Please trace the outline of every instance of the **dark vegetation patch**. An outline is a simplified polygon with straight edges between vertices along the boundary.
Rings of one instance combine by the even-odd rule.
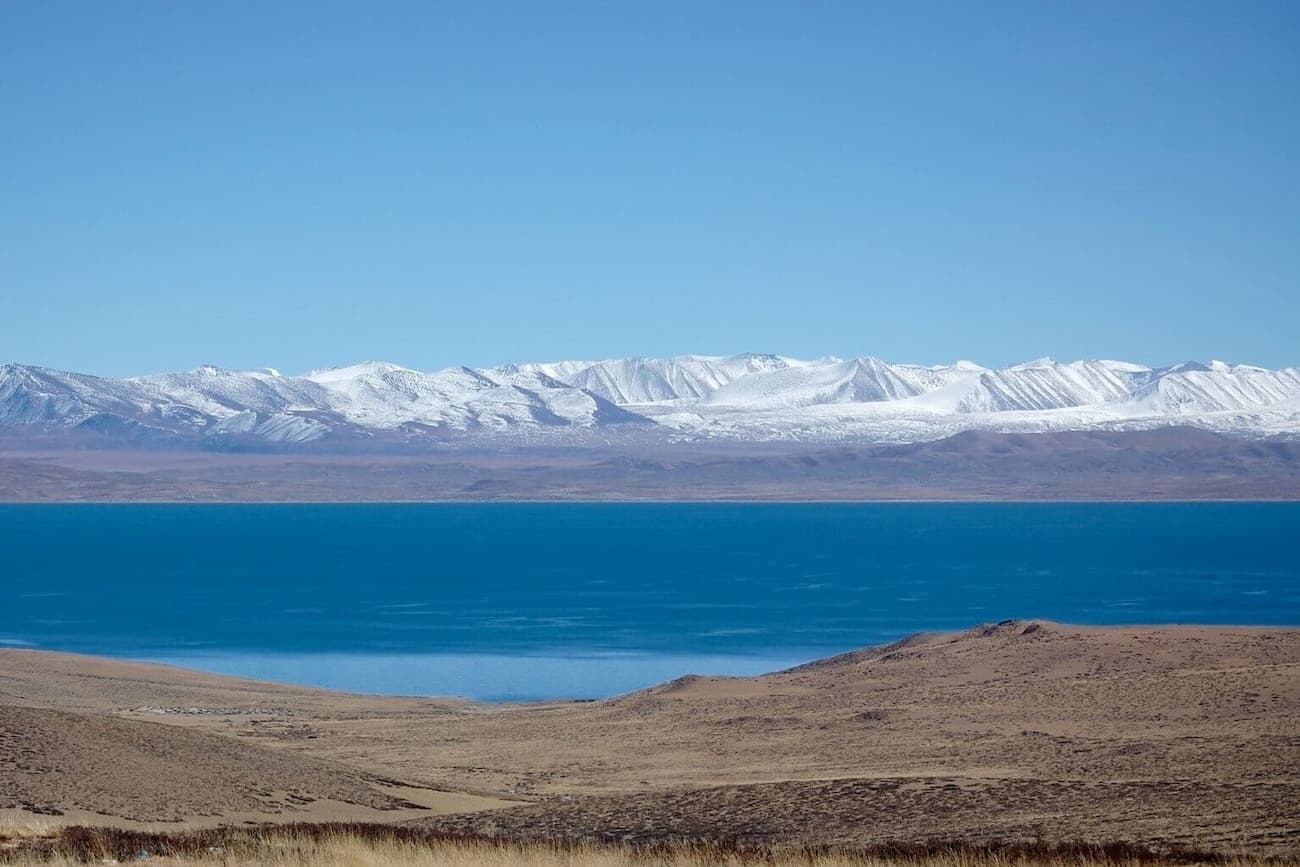
[[[688,855],[700,864],[810,862],[819,857],[834,856],[862,861],[885,860],[902,864],[921,864],[938,857],[1003,864],[1161,865],[1222,864],[1235,860],[1227,855],[1176,846],[1157,847],[1119,841],[1109,843],[1025,841],[991,841],[980,843],[953,840],[899,841],[854,847],[810,846],[770,846],[723,839],[705,840],[682,838],[644,844],[615,844],[611,846],[637,861],[662,862],[670,855]],[[519,846],[540,845],[559,851],[591,850],[601,845],[567,840],[534,841],[529,843],[477,835],[453,833],[417,827],[367,823],[304,823],[283,825],[234,826],[163,833],[112,828],[73,826],[47,837],[20,840],[18,846],[0,850],[0,863],[35,857],[66,857],[87,863],[155,857],[203,856],[218,852],[231,856],[253,855],[271,843],[288,840],[321,842],[343,837],[377,843],[475,844],[489,850],[515,851]]]

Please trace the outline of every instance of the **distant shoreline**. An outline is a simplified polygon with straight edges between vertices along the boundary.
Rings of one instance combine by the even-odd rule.
[[[469,450],[432,453],[240,453],[130,449],[43,449],[0,441],[0,501],[13,502],[1026,502],[1300,501],[1300,440],[1257,441],[1186,428],[1136,432],[1063,432],[1026,435],[969,433],[931,442],[908,444],[804,444],[723,447],[716,443],[630,449],[612,447],[557,450]]]
[[[474,499],[470,498],[406,499],[135,499],[130,498],[46,500],[24,499],[0,499],[0,506],[79,505],[179,505],[208,506],[271,505],[280,506],[303,505],[662,505],[698,506],[721,505],[1040,505],[1058,505],[1261,504],[1300,503],[1300,494],[1274,497],[1243,497],[1093,498],[886,498],[864,499],[838,498],[732,498],[724,497],[693,499],[653,498],[561,499]]]
[[[9,651],[98,661],[104,664],[158,666],[186,674],[245,680],[293,689],[314,690],[377,698],[456,700],[491,706],[567,704],[607,700],[684,677],[755,678],[820,664],[840,658],[951,631],[939,629],[931,631],[904,631],[901,637],[849,649],[826,647],[779,647],[760,652],[720,651],[574,651],[568,655],[556,652],[492,651],[472,648],[418,651],[370,650],[220,650],[135,653],[91,652],[29,643],[0,645],[0,654]],[[1151,620],[1138,623],[1075,621],[1069,628],[1107,632],[1157,630],[1261,633],[1300,632],[1300,621],[1263,623],[1167,621]],[[484,685],[495,678],[483,665],[488,659],[512,670],[512,678],[553,683],[558,676],[587,689],[603,671],[606,685],[618,681],[614,672],[629,661],[637,675],[622,675],[621,686],[583,692],[578,689],[551,693],[483,692]],[[442,663],[434,680],[467,684],[467,689],[375,688],[382,684],[427,677],[431,663]],[[1014,618],[982,625],[991,629],[1013,623],[1051,621]],[[345,674],[351,663],[372,663],[358,666],[355,674]],[[312,676],[323,669],[331,672],[330,678]],[[408,667],[419,662],[418,674]]]
[[[39,505],[325,505],[585,505],[668,505],[691,506],[727,505],[999,505],[1032,505],[1215,504],[1277,504],[1300,503],[1300,494],[1281,496],[1202,497],[1186,496],[1154,497],[977,497],[885,497],[867,498],[835,497],[754,497],[703,496],[698,498],[673,497],[509,498],[442,497],[425,499],[405,498],[377,498],[213,499],[175,498],[139,499],[125,496],[105,499],[82,498],[68,499],[17,499],[0,498],[0,506]]]

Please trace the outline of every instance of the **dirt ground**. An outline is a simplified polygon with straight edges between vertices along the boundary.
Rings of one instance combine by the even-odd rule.
[[[463,701],[360,696],[247,681],[155,666],[25,650],[0,650],[0,808],[50,811],[143,823],[380,818],[511,837],[646,840],[675,836],[849,844],[901,839],[1120,839],[1272,854],[1300,850],[1300,630],[1188,627],[1088,628],[1020,620],[951,634],[925,635],[757,678],[687,678],[600,702],[482,705]]]

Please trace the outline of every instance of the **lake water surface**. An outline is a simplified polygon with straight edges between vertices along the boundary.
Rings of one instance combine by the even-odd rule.
[[[0,505],[0,644],[168,661],[205,669],[358,690],[499,698],[594,697],[625,691],[690,672],[752,674],[925,630],[955,629],[1016,616],[1095,624],[1189,623],[1300,625],[1300,504],[829,504]]]

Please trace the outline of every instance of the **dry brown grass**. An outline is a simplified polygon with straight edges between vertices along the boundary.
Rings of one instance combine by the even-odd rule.
[[[0,817],[0,848],[17,842],[26,840],[48,838],[58,834],[63,830],[63,824],[55,818],[33,814],[29,817],[23,817],[19,819]]]
[[[29,825],[0,827],[0,863],[22,867],[68,867],[72,865],[139,862],[204,867],[456,867],[795,867],[1172,867],[1176,865],[1211,864],[1227,867],[1291,867],[1300,861],[1143,848],[1123,843],[1103,845],[1080,844],[1006,843],[975,846],[963,843],[890,844],[855,850],[763,847],[684,842],[642,847],[563,843],[526,843],[478,838],[445,837],[412,828],[357,824],[272,826],[161,833],[78,827],[60,828],[36,820]]]

